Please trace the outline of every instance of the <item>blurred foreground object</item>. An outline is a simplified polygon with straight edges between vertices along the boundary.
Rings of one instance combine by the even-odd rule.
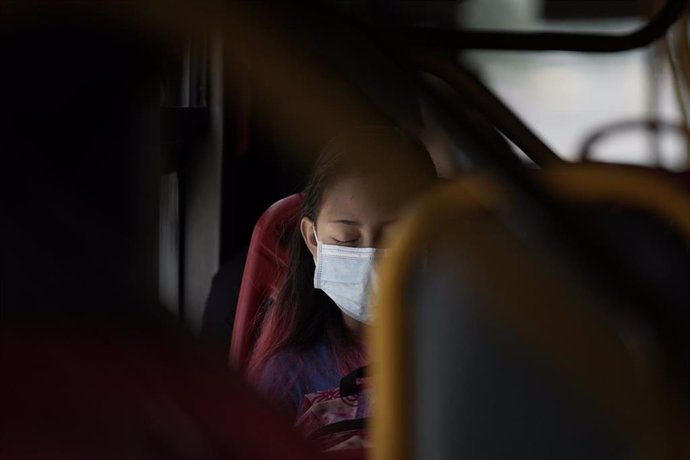
[[[215,367],[210,359],[173,336],[132,336],[79,329],[56,334],[23,331],[3,332],[0,344],[3,377],[0,381],[0,403],[2,407],[0,438],[0,459],[35,458],[103,459],[108,458],[171,459],[209,458],[228,459],[298,459],[315,458],[287,422],[276,418],[275,411],[226,370]]]
[[[0,322],[0,459],[69,459],[314,458],[297,434],[231,372],[210,363],[207,355],[156,301],[156,246],[159,163],[159,87],[157,62],[150,55],[161,52],[145,34],[110,17],[103,4],[74,3],[46,4],[32,11],[28,3],[0,7],[0,51],[5,60],[0,79],[3,103],[0,109],[0,133],[2,205],[2,260]]]
[[[382,270],[382,292],[377,312],[379,322],[374,333],[374,358],[377,380],[377,401],[373,411],[375,459],[626,458],[686,458],[690,452],[687,345],[690,263],[690,197],[667,182],[670,176],[638,168],[571,166],[535,173],[535,178],[557,201],[569,220],[595,236],[601,250],[598,263],[611,254],[626,267],[627,290],[654,294],[653,311],[639,310],[616,292],[617,286],[602,286],[576,259],[587,243],[567,235],[536,233],[536,228],[552,228],[547,214],[539,226],[526,226],[527,218],[504,186],[485,177],[467,178],[438,191],[416,210]]]

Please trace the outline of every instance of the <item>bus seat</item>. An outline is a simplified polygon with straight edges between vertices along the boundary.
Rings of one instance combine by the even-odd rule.
[[[293,225],[301,203],[301,194],[293,194],[276,202],[265,211],[256,223],[251,239],[241,283],[230,345],[229,357],[230,365],[241,371],[245,369],[254,338],[254,323],[261,304],[276,293],[280,280],[280,271],[286,268],[287,242],[282,239],[287,226]]]
[[[531,458],[685,458],[690,450],[687,436],[689,423],[684,388],[663,370],[664,354],[644,323],[634,321],[622,305],[611,305],[617,301],[561,260],[538,238],[529,238],[497,209],[511,199],[502,187],[485,177],[469,177],[439,190],[423,202],[401,229],[398,241],[383,261],[372,348],[377,378],[377,400],[373,416],[373,458],[402,460],[416,458]],[[538,173],[539,179],[560,203],[597,207],[614,204],[617,209],[647,212],[662,223],[672,223],[687,261],[690,238],[690,197],[661,178],[642,169],[568,166]]]

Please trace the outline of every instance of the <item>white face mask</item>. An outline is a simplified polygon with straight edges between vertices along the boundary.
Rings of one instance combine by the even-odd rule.
[[[325,292],[345,314],[360,322],[371,323],[372,317],[370,306],[371,292],[376,286],[376,274],[374,270],[375,259],[385,250],[373,248],[358,248],[320,243],[314,229],[317,246],[316,266],[314,277],[314,287]]]

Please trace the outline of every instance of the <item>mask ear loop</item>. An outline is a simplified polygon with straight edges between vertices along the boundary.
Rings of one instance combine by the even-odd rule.
[[[312,228],[313,229],[313,233],[317,243],[317,245],[321,244],[317,235],[316,229],[316,225],[314,224]]]
[[[315,223],[314,223],[312,228],[315,239],[317,243],[317,255],[315,256],[313,256],[313,260],[316,267],[318,265],[317,260],[318,253],[318,249],[321,245],[321,243],[318,238],[316,230],[316,226]]]

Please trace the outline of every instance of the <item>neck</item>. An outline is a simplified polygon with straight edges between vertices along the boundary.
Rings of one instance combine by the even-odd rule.
[[[362,340],[366,330],[367,326],[365,323],[356,320],[341,312],[344,322],[346,326],[353,334],[358,340]]]

